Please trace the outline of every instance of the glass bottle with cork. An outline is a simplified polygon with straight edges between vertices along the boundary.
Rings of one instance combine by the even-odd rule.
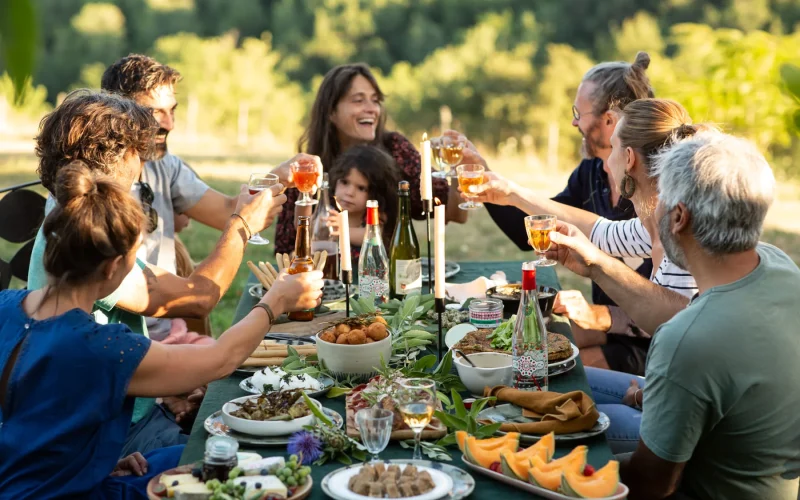
[[[314,271],[311,249],[310,226],[310,217],[306,216],[299,216],[298,221],[295,249],[295,254],[290,265],[287,269],[287,274],[296,274],[306,272]],[[298,311],[292,311],[288,313],[288,319],[292,321],[311,321],[314,317],[314,309]]]
[[[237,453],[239,445],[236,440],[226,436],[212,436],[206,442],[203,464],[202,465],[202,480],[205,482],[216,479],[224,483],[229,479],[229,475],[232,469],[238,465]]]
[[[536,266],[534,262],[527,262],[522,265],[522,293],[512,340],[512,367],[514,387],[521,390],[536,391],[548,391],[548,364],[547,333],[538,300],[536,281]]]
[[[410,207],[409,182],[401,181],[398,186],[398,220],[393,234],[390,255],[390,287],[391,297],[395,298],[421,291],[422,283],[422,269],[420,255],[420,246],[411,220]]]
[[[376,305],[387,302],[389,297],[389,262],[382,237],[377,200],[367,200],[367,208],[366,221],[367,225],[359,259],[358,280],[359,292],[360,296],[372,296]]]
[[[338,256],[339,250],[338,240],[332,236],[329,228],[327,222],[332,206],[330,202],[328,174],[324,172],[322,185],[320,189],[320,195],[319,202],[313,216],[311,223],[311,229],[312,233],[311,242],[311,252],[314,253],[323,251],[327,251],[327,258],[323,270],[323,279],[338,280],[339,276],[338,264],[339,260]]]

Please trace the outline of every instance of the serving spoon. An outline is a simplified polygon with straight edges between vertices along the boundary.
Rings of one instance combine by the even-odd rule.
[[[458,349],[453,349],[454,352],[462,357],[471,367],[476,368],[478,367],[460,350]]]

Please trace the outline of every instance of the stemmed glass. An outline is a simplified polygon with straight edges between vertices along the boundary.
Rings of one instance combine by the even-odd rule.
[[[404,421],[414,432],[415,444],[413,460],[422,460],[420,445],[421,434],[425,427],[429,424],[434,412],[436,400],[435,382],[431,379],[417,378],[411,378],[400,381],[397,396],[400,411]]]
[[[317,200],[310,197],[314,187],[316,184],[319,176],[319,172],[315,163],[306,161],[306,162],[297,161],[290,164],[293,182],[302,195],[301,199],[297,200],[295,204],[301,206],[311,206],[317,204]]]
[[[448,173],[446,169],[448,166],[442,161],[441,156],[442,138],[440,137],[430,139],[433,164],[436,168],[431,175],[436,178],[446,178]]]
[[[453,168],[460,163],[463,158],[463,150],[466,144],[464,137],[443,136],[441,139],[441,146],[439,152],[440,159],[444,165],[449,166],[451,170],[445,175],[453,178],[456,174]]]
[[[458,166],[456,169],[459,185],[463,195],[469,199],[465,202],[458,205],[463,210],[471,210],[481,208],[485,205],[472,199],[478,196],[468,190],[470,186],[478,186],[484,183],[484,166],[477,164],[464,164]]]
[[[279,182],[279,178],[276,174],[268,173],[251,173],[248,185],[249,192],[251,195],[255,195],[264,190],[268,189]],[[269,244],[269,240],[263,237],[257,232],[248,240],[250,244],[259,245],[265,245]]]
[[[355,417],[356,425],[359,430],[362,442],[372,456],[372,463],[378,460],[378,454],[385,449],[388,444],[392,430],[394,415],[392,411],[380,408],[366,408],[357,412]]]
[[[557,262],[553,260],[546,259],[545,254],[549,249],[551,244],[550,236],[550,232],[556,229],[557,216],[553,215],[532,215],[525,218],[525,223],[529,238],[529,240],[535,251],[539,255],[539,259],[534,262],[536,266],[554,266]]]

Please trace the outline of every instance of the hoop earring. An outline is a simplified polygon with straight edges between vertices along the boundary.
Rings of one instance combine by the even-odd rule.
[[[626,199],[630,199],[633,195],[635,193],[636,185],[635,181],[632,176],[626,173],[620,183],[620,195]]]

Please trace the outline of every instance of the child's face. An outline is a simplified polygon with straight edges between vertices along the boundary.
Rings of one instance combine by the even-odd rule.
[[[346,177],[339,179],[336,185],[335,192],[336,199],[344,210],[360,213],[365,211],[368,198],[369,188],[368,179],[357,170],[351,168]]]

